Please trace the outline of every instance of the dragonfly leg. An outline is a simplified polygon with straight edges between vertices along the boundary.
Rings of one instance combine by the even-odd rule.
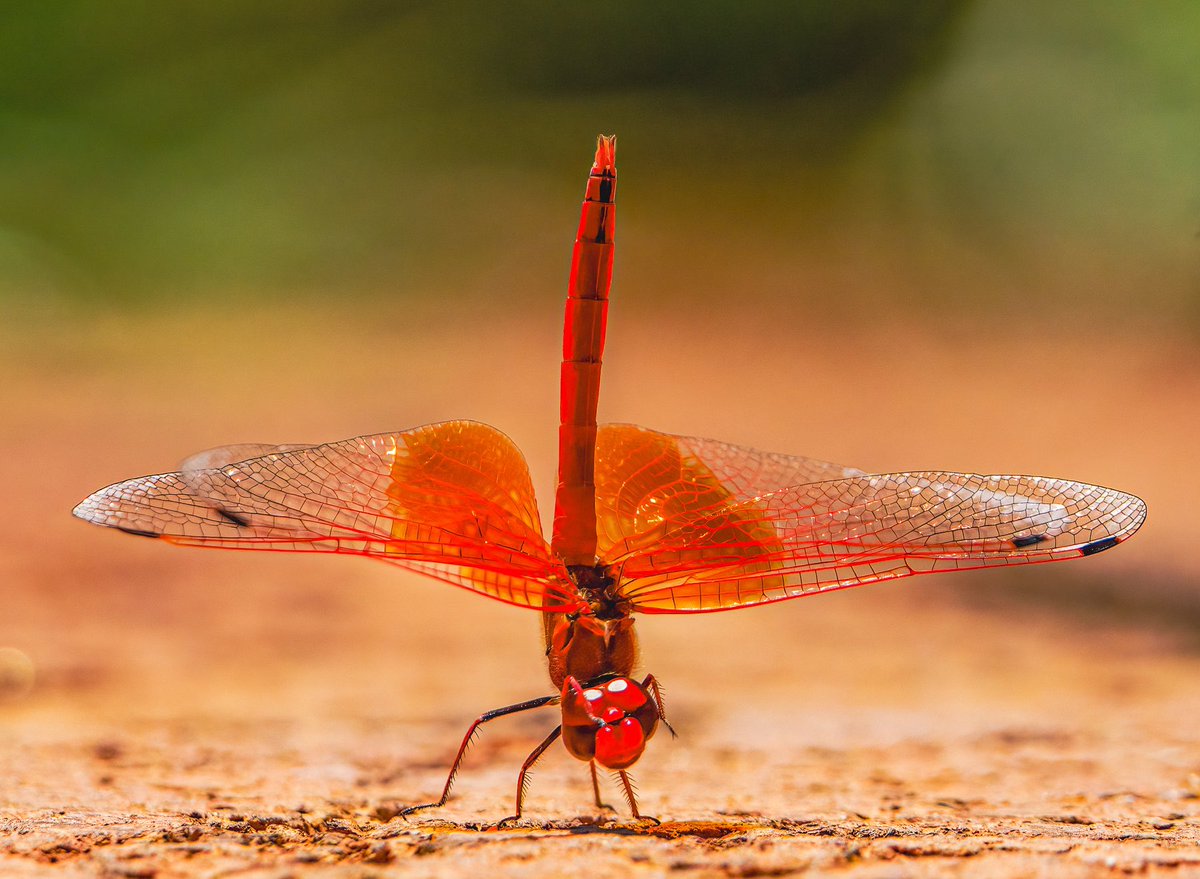
[[[560,696],[560,700],[566,700],[570,693],[574,692],[579,698],[583,707],[589,716],[598,726],[603,725],[604,721],[594,713],[591,703],[584,696],[584,689],[580,682],[572,675],[567,675],[564,680]]]
[[[483,724],[500,717],[557,703],[559,696],[546,696],[486,712],[474,721],[464,737],[453,763],[440,798],[434,802],[408,807],[398,813],[402,818],[418,811],[443,806],[447,800],[464,756],[472,743],[479,727]]]
[[[533,767],[543,754],[561,735],[562,726],[558,725],[529,755],[524,763],[518,776],[515,814],[501,820],[497,826],[520,819],[524,799],[526,795],[529,781],[529,775]]]
[[[616,774],[619,778],[622,785],[624,795],[630,807],[632,814],[635,819],[646,821],[658,825],[662,822],[655,817],[643,815],[639,812],[636,801],[636,792],[632,781],[628,774],[625,770],[617,770]]]
[[[615,811],[611,805],[603,802],[601,798],[595,761],[591,760],[589,763],[590,772],[595,804],[598,808],[610,811]]]
[[[642,683],[642,687],[650,690],[655,702],[658,712],[658,717],[668,730],[673,738],[677,738],[678,735],[667,719],[665,713],[665,705],[660,686],[658,681],[652,674],[648,674]]]

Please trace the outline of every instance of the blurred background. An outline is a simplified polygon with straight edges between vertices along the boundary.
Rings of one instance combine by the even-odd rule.
[[[834,460],[876,471],[924,468],[1045,474],[1115,485],[1149,501],[1150,522],[1128,546],[1069,566],[936,578],[733,615],[645,621],[649,666],[674,680],[734,681],[757,657],[696,649],[696,640],[755,644],[772,635],[781,672],[857,644],[870,659],[871,699],[900,700],[885,684],[898,656],[909,684],[944,673],[947,653],[965,650],[961,686],[933,699],[965,725],[980,706],[955,701],[996,668],[1050,674],[1037,654],[1065,631],[1126,624],[1190,645],[1200,622],[1194,519],[1200,366],[1200,6],[1192,2],[1048,4],[1023,0],[943,0],[655,4],[431,3],[366,0],[147,3],[28,0],[10,8],[0,29],[0,567],[6,692],[89,707],[90,718],[185,711],[305,714],[378,711],[459,717],[530,695],[545,687],[533,620],[449,588],[355,561],[185,552],[81,525],[68,512],[91,489],[132,475],[172,469],[185,454],[220,443],[322,441],[464,416],[500,426],[525,450],[547,514],[553,478],[561,304],[582,191],[597,132],[619,134],[618,253],[601,417]],[[791,694],[851,692],[861,667],[819,684],[779,675]],[[461,658],[399,682],[391,672],[438,650]],[[1015,712],[1065,705],[1053,686]],[[1016,699],[1006,678],[985,693]]]
[[[419,300],[444,289],[472,305],[494,301],[496,287],[536,298],[562,276],[565,202],[577,193],[579,157],[597,130],[619,133],[630,196],[623,208],[621,282],[629,305],[723,303],[735,289],[762,307],[787,299],[807,321],[862,319],[884,311],[1046,322],[1066,311],[1075,320],[1200,327],[1197,309],[1197,34],[1200,12],[1184,1],[1144,9],[1116,3],[1044,11],[1039,4],[929,0],[899,2],[693,4],[673,10],[615,0],[592,14],[544,3],[516,2],[499,15],[490,3],[406,3],[348,0],[181,3],[155,11],[138,2],[25,3],[0,29],[0,111],[5,155],[1,172],[0,281],[7,308],[54,301],[101,311],[250,298]]]

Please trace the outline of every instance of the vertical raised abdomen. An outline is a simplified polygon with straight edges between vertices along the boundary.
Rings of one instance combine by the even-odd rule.
[[[565,316],[559,439],[559,470],[551,547],[567,565],[594,565],[596,549],[596,526],[594,474],[597,408],[614,248],[616,171],[615,166],[615,138],[601,136],[588,182],[573,254]]]

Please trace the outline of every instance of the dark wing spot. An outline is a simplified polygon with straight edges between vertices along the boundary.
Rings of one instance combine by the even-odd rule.
[[[151,531],[129,528],[117,525],[118,526],[113,526],[118,530],[128,534],[156,539],[162,535]]]
[[[1115,537],[1107,537],[1082,546],[1080,551],[1083,556],[1093,555],[1108,549],[1118,544],[1119,540]]]
[[[235,525],[241,527],[247,527],[251,524],[248,519],[229,510],[219,507],[214,507],[214,509],[222,518]]]
[[[1048,535],[1044,534],[1033,534],[1014,538],[1010,541],[1015,548],[1025,548],[1045,541],[1049,539]]]

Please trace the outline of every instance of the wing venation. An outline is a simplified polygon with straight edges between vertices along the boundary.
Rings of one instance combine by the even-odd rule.
[[[144,477],[112,485],[85,499],[73,512],[87,521],[180,544],[215,548],[321,552],[360,555],[397,564],[512,604],[543,609],[575,603],[566,573],[553,557],[542,535],[533,489],[523,457],[508,437],[485,424],[457,421],[313,446],[240,445],[211,450],[189,458],[179,472]]]
[[[772,453],[709,439],[677,436],[627,424],[606,424],[599,427],[597,438],[596,483],[598,553],[601,558],[610,558],[617,547],[627,553],[635,546],[647,548],[689,519],[789,486],[860,475],[862,470],[815,459]]]
[[[728,490],[726,503],[716,506],[704,498],[696,508],[679,508],[663,521],[655,522],[651,541],[636,531],[610,543],[604,561],[620,573],[620,594],[643,612],[686,612],[730,609],[922,573],[1050,561],[1093,554],[1127,538],[1139,528],[1145,516],[1145,504],[1134,496],[1094,485],[1031,476],[987,476],[942,472],[916,472],[855,476],[781,488],[751,497]]]

